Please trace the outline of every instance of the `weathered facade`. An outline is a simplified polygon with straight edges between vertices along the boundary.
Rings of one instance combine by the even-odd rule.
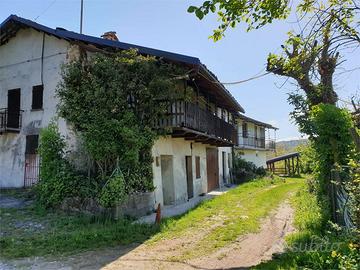
[[[276,132],[277,128],[269,124],[261,122],[243,115],[238,115],[236,120],[237,124],[237,135],[238,135],[236,144],[234,148],[235,153],[239,153],[245,160],[252,162],[258,167],[262,167],[266,168],[266,151],[275,151],[275,139],[273,139],[276,135],[272,136],[270,131]]]
[[[230,181],[230,174],[232,155],[232,147],[236,141],[235,116],[239,111],[244,112],[242,108],[216,78],[197,58],[165,52],[139,46],[82,35],[62,29],[52,29],[12,15],[0,27],[0,109],[0,148],[0,187],[21,187],[34,184],[38,179],[39,158],[36,151],[40,129],[47,126],[53,118],[58,123],[60,131],[66,138],[70,148],[76,150],[76,140],[72,132],[63,119],[57,117],[57,108],[58,101],[55,94],[57,85],[61,80],[61,68],[62,64],[77,56],[80,50],[90,53],[99,49],[120,49],[137,48],[140,53],[153,55],[192,69],[199,73],[192,74],[192,79],[186,82],[193,92],[193,98],[190,103],[184,101],[169,107],[169,118],[160,121],[155,125],[170,128],[169,135],[157,140],[152,150],[154,160],[153,165],[155,193],[155,203],[168,204],[179,204],[193,197],[217,188]]]
[[[69,46],[69,42],[44,34],[29,28],[18,30],[15,37],[0,46],[0,120],[1,124],[0,147],[0,187],[23,187],[28,182],[36,181],[38,161],[33,148],[36,148],[38,134],[41,128],[47,126],[49,122],[56,114],[57,101],[55,97],[55,91],[57,84],[60,80],[60,71],[61,65],[66,59]],[[41,106],[33,107],[33,93],[37,86],[43,86]],[[66,135],[67,129],[64,121],[58,120],[60,131]]]

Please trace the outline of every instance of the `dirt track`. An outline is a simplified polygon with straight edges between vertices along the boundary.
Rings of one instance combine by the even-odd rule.
[[[270,259],[273,253],[282,252],[284,245],[284,236],[293,231],[292,223],[293,211],[289,204],[283,203],[278,209],[263,221],[259,232],[250,234],[243,236],[233,243],[213,253],[199,258],[182,261],[177,258],[189,248],[193,247],[199,239],[206,234],[206,230],[197,233],[192,235],[187,235],[180,238],[168,240],[163,240],[155,244],[149,245],[143,244],[139,246],[133,245],[126,247],[113,248],[109,249],[86,252],[72,256],[60,258],[32,258],[20,260],[16,260],[5,263],[0,263],[0,269],[69,269],[105,269],[109,270],[126,269],[169,269],[173,270],[182,269],[236,269],[247,268],[257,264],[264,260]]]

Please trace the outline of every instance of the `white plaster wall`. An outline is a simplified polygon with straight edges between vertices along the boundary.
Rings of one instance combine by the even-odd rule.
[[[247,161],[253,162],[257,167],[262,167],[266,168],[266,151],[264,150],[260,150],[242,149],[240,150],[236,149],[235,152],[237,153],[241,153],[242,158],[246,160]]]
[[[32,87],[41,84],[41,53],[43,34],[31,29],[22,29],[5,45],[0,46],[0,108],[7,108],[7,94],[10,89],[21,88],[21,109],[24,110],[22,121],[22,128],[20,134],[11,134],[7,133],[0,136],[0,187],[19,187],[23,186],[24,177],[25,147],[25,142],[26,135],[33,135],[39,133],[40,128],[47,126],[49,122],[56,114],[56,107],[57,101],[55,97],[55,90],[57,85],[61,78],[60,73],[61,64],[66,60],[66,53],[70,43],[45,34],[43,77],[44,88],[43,105],[43,110],[35,111],[31,111],[32,95]],[[59,124],[60,132],[64,134],[68,134],[65,122],[59,119]],[[35,60],[23,63],[20,63],[31,59]]]
[[[188,199],[187,187],[185,156],[192,156],[193,185],[194,197],[207,191],[207,182],[206,159],[206,148],[212,146],[185,140],[182,138],[172,138],[168,136],[160,138],[156,141],[153,147],[152,152],[154,158],[153,167],[156,205],[159,203],[163,205],[162,183],[160,157],[162,155],[173,155],[173,165],[175,189],[175,204],[179,204],[184,202]],[[196,178],[195,156],[200,156],[200,178]],[[158,158],[159,166],[156,165],[156,158]]]

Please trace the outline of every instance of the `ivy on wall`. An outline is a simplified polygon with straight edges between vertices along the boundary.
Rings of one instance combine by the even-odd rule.
[[[185,96],[185,87],[181,80],[187,72],[183,68],[163,61],[154,57],[141,55],[135,50],[128,50],[115,53],[110,55],[96,54],[88,58],[81,58],[63,66],[62,76],[63,80],[58,86],[57,93],[60,101],[58,109],[60,115],[71,125],[84,146],[86,154],[90,157],[92,166],[88,170],[88,174],[100,189],[98,196],[104,206],[109,207],[115,203],[121,201],[126,194],[134,192],[144,192],[153,190],[152,159],[151,149],[158,136],[164,134],[165,130],[154,129],[154,124],[158,119],[166,117],[167,108],[174,100]],[[51,173],[44,178],[51,178]],[[43,163],[48,161],[43,159]]]

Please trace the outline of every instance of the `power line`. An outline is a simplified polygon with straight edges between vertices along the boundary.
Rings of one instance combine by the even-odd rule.
[[[258,75],[256,75],[247,79],[242,80],[238,81],[230,82],[222,82],[210,80],[203,74],[200,71],[199,73],[200,75],[207,80],[212,83],[222,85],[231,85],[240,84],[257,79],[265,76],[272,73],[273,72],[266,72],[262,74]]]
[[[15,63],[6,65],[0,66],[0,70],[1,68],[5,68],[21,64],[28,63],[35,61],[38,61],[42,59],[45,59],[60,55],[68,53],[66,52],[59,52],[54,54],[53,54],[42,57],[34,58],[30,59]]]
[[[226,85],[232,85],[239,84],[254,80],[265,76],[271,73],[272,72],[266,72],[266,73],[246,79],[238,81],[230,82],[221,82],[221,84]]]
[[[37,17],[34,18],[34,22],[35,21],[41,16],[47,12],[51,7],[52,6],[54,5],[57,0],[53,0]]]

